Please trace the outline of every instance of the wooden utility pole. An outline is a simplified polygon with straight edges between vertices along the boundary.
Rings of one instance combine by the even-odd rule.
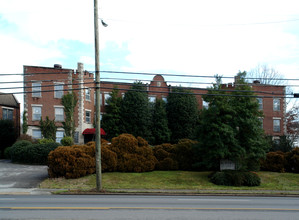
[[[102,189],[102,182],[101,161],[101,134],[100,107],[100,67],[99,38],[98,34],[99,36],[98,17],[98,0],[94,0],[94,23],[95,45],[95,72],[96,80],[95,78],[96,92],[96,139],[95,143],[96,153],[96,187],[97,191],[101,191]]]

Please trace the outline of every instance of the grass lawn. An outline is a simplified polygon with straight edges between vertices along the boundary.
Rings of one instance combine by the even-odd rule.
[[[211,172],[200,172],[178,171],[152,171],[154,172],[138,173],[121,173],[117,172],[107,173],[103,173],[102,178],[103,189],[109,190],[114,189],[161,189],[168,190],[166,189],[180,190],[184,189],[201,190],[275,190],[299,191],[299,174],[287,173],[263,172],[258,172],[258,174],[261,178],[262,184],[256,187],[237,187],[221,186],[215,185],[208,180],[208,176]],[[63,179],[65,178],[48,179],[41,183],[40,188],[58,189],[71,189],[90,190],[96,188],[96,179],[95,175],[91,175],[77,179]]]

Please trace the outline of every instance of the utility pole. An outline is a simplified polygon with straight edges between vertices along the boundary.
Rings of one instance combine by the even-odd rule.
[[[96,137],[95,146],[96,154],[95,152],[96,160],[96,187],[97,191],[101,191],[102,189],[102,182],[101,161],[101,134],[100,109],[100,65],[99,44],[99,39],[98,34],[99,36],[98,17],[98,0],[94,0],[94,23],[95,45],[95,74],[96,78],[95,82],[96,88]]]

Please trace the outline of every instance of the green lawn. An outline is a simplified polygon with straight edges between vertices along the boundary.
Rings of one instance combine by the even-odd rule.
[[[287,173],[263,172],[258,172],[258,175],[261,177],[262,183],[259,187],[238,187],[218,186],[208,181],[208,176],[210,172],[200,172],[178,171],[152,171],[154,172],[138,173],[121,173],[117,172],[109,173],[103,173],[102,178],[103,189],[109,190],[114,189],[169,189],[180,190],[184,189],[201,190],[276,190],[282,190],[299,191],[299,174]],[[42,188],[59,189],[71,189],[90,190],[96,188],[96,181],[95,174],[77,179],[66,179],[62,178],[52,179],[48,179],[43,182],[40,187]]]

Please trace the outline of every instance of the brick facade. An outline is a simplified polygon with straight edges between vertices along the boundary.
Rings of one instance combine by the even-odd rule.
[[[39,115],[39,109],[43,120],[47,115],[51,120],[55,119],[55,108],[57,112],[56,113],[60,113],[60,108],[62,108],[60,97],[55,97],[54,85],[61,85],[65,91],[61,94],[66,94],[70,88],[77,94],[78,102],[75,112],[76,139],[78,143],[83,143],[84,138],[82,132],[87,128],[92,128],[95,115],[95,95],[94,74],[84,71],[83,64],[78,63],[77,70],[63,69],[60,65],[50,68],[48,67],[24,66],[24,84],[26,92],[24,96],[24,108],[28,113],[28,134],[34,136],[39,133],[33,133],[38,130],[39,120],[34,120],[34,114]],[[267,135],[278,136],[284,135],[286,131],[284,123],[285,108],[285,98],[279,98],[283,96],[279,94],[285,94],[285,86],[273,86],[256,83],[251,85],[254,91],[268,92],[268,94],[262,94],[262,109],[264,113],[263,123],[263,127]],[[162,75],[155,75],[150,83],[146,85],[150,102],[160,98],[167,100],[167,97],[172,88],[164,79]],[[112,89],[117,86],[120,91],[119,93],[123,95],[132,85],[131,83],[109,82],[101,82],[101,114],[105,114],[105,99],[107,99]],[[208,90],[196,88],[190,90],[196,94],[206,94]],[[203,109],[203,101],[201,95],[196,95],[199,109]],[[39,95],[32,86],[34,85],[41,86],[41,91]],[[62,123],[57,120],[57,126],[60,126],[59,131],[63,132]],[[234,88],[233,84],[222,85],[227,88]],[[275,102],[275,106],[280,108],[275,110],[273,102],[277,95],[278,98]],[[274,93],[278,95],[269,94]],[[60,89],[61,87],[56,87]]]

